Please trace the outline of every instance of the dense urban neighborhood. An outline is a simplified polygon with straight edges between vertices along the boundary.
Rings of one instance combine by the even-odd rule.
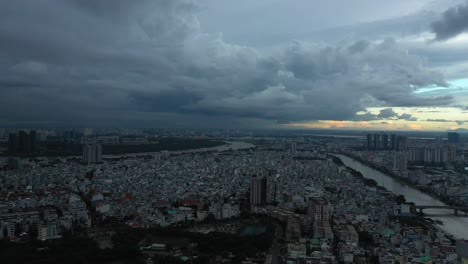
[[[464,164],[464,145],[461,141],[448,144],[440,138],[419,140],[401,137],[398,149],[388,147],[394,143],[381,141],[392,139],[384,134],[375,134],[383,148],[377,149],[363,137],[240,137],[234,141],[224,138],[224,146],[180,151],[167,151],[114,155],[103,155],[102,137],[89,135],[76,139],[83,143],[82,157],[17,156],[5,159],[0,175],[0,237],[8,250],[18,250],[34,242],[37,247],[31,256],[48,254],[59,249],[61,242],[94,245],[95,249],[82,254],[89,262],[106,260],[137,261],[149,263],[417,263],[458,263],[468,256],[468,242],[440,227],[440,223],[417,210],[417,205],[372,179],[364,177],[362,173],[344,164],[344,158],[353,158],[371,166],[449,203],[460,207],[459,216],[451,216],[463,218],[463,206],[467,205],[466,181],[468,174],[457,169]],[[440,162],[414,163],[408,159],[412,149],[421,147],[454,151],[450,159],[446,158]],[[114,144],[148,144],[146,135],[140,135],[139,143],[122,142],[118,135]]]

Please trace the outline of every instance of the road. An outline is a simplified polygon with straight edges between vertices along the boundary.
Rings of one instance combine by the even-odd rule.
[[[265,261],[265,264],[282,264],[281,249],[281,244],[277,240],[283,237],[283,231],[284,233],[282,226],[279,224],[275,223],[276,229],[275,236]]]

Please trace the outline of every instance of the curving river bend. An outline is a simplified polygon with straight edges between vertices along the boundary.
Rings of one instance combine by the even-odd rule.
[[[404,195],[407,201],[415,203],[417,205],[445,205],[444,203],[422,192],[394,179],[393,178],[374,169],[360,162],[346,156],[338,154],[334,155],[339,157],[345,165],[357,171],[361,172],[364,177],[366,178],[375,180],[379,185],[396,194]],[[425,209],[424,213],[431,218],[435,220],[439,220],[444,224],[439,226],[443,230],[452,235],[458,239],[468,239],[468,217],[453,215],[453,210],[443,209]]]

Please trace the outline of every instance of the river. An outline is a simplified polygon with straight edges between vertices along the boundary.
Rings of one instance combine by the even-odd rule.
[[[204,152],[217,151],[222,152],[220,151],[235,150],[241,150],[250,149],[255,147],[255,145],[250,143],[245,142],[229,141],[224,145],[206,148],[190,149],[186,150],[174,151],[168,151],[148,152],[136,153],[114,154],[109,154],[103,155],[103,158],[114,158],[129,157],[133,157],[145,155],[153,155],[162,153],[169,154],[178,154],[195,153]]]
[[[445,205],[444,203],[402,182],[396,180],[391,177],[376,170],[360,162],[343,155],[335,155],[340,158],[345,165],[359,172],[366,178],[375,180],[379,185],[396,194],[400,194],[405,196],[407,202],[412,202],[418,205]],[[441,221],[444,225],[439,225],[440,229],[452,235],[458,239],[468,239],[468,217],[462,216],[457,216],[453,215],[453,210],[445,209],[425,209],[424,213],[432,219]]]

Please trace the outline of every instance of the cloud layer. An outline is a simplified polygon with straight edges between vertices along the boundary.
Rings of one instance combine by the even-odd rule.
[[[468,2],[449,9],[444,12],[441,19],[437,21],[432,24],[432,30],[436,35],[436,39],[441,41],[449,39],[454,37],[464,32],[468,32]]]
[[[396,112],[391,108],[384,108],[386,109],[381,109],[378,114],[373,114],[369,112],[363,113],[365,114],[360,114],[356,115],[356,120],[354,121],[365,121],[386,120],[400,120],[413,121],[417,121],[418,119],[410,114],[407,113],[399,114]],[[381,123],[385,123],[387,122],[383,122]]]
[[[410,54],[391,38],[384,41],[348,41],[334,45],[300,42],[294,42],[285,49],[266,54],[253,48],[227,43],[221,34],[216,35],[204,33],[196,15],[199,8],[194,0],[113,1],[111,6],[104,0],[87,1],[69,0],[47,0],[39,2],[5,1],[0,2],[0,68],[0,119],[3,123],[46,124],[135,125],[139,124],[188,125],[195,123],[202,126],[224,126],[244,124],[251,122],[276,122],[283,123],[313,120],[354,120],[361,118],[355,114],[371,106],[438,106],[452,104],[452,96],[427,97],[413,93],[419,88],[433,84],[446,85],[442,74],[427,69],[424,59]],[[394,118],[412,120],[411,116],[385,111],[374,117],[379,119]]]

